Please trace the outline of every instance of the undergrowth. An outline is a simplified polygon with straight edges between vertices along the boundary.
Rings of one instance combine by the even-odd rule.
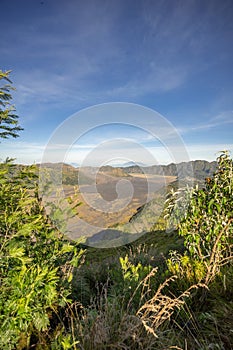
[[[175,225],[174,231],[148,233],[145,237],[130,245],[115,249],[83,249],[80,243],[69,242],[54,226],[47,217],[38,194],[37,179],[33,168],[15,166],[10,161],[0,164],[0,287],[1,291],[0,306],[0,349],[52,349],[56,350],[77,349],[93,350],[104,349],[187,349],[233,349],[233,303],[232,222],[233,190],[232,161],[226,151],[218,159],[218,168],[212,179],[206,179],[205,188],[184,189],[171,193],[167,203],[167,212]],[[186,206],[184,211],[182,205]]]

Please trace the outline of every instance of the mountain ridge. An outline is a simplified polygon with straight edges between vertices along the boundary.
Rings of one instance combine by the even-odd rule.
[[[183,162],[177,164],[173,163],[166,165],[160,165],[144,166],[134,165],[126,167],[116,167],[108,165],[102,166],[98,168],[89,166],[90,167],[78,167],[78,168],[66,163],[45,163],[37,164],[38,167],[51,169],[58,170],[62,169],[62,171],[65,180],[64,184],[68,181],[67,185],[68,184],[74,184],[79,180],[77,175],[83,173],[87,175],[92,175],[92,173],[97,173],[101,172],[103,174],[110,175],[114,177],[126,177],[131,175],[129,174],[138,174],[166,176],[176,176],[179,180],[188,179],[202,181],[207,177],[211,176],[215,172],[217,168],[217,162],[215,161],[210,162],[205,160],[193,160],[195,161]],[[69,179],[67,181],[65,179]]]

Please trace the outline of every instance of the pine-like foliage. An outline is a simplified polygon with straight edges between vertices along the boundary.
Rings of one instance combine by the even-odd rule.
[[[10,71],[2,72],[4,71],[0,70],[0,81],[4,80],[7,83],[2,86],[0,86],[0,138],[2,138],[6,139],[10,137],[16,138],[16,137],[20,136],[18,135],[19,131],[23,130],[23,128],[18,125],[18,117],[15,113],[15,107],[11,103],[12,98],[11,91],[15,90],[15,88],[11,85],[12,83],[10,79],[9,78]]]

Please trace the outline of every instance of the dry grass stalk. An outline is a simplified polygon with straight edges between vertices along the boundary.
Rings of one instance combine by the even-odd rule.
[[[156,330],[166,321],[170,320],[170,318],[176,309],[180,309],[185,303],[185,298],[190,297],[191,290],[196,289],[200,287],[206,287],[202,284],[197,284],[192,286],[184,292],[178,297],[171,297],[162,293],[163,289],[167,286],[177,278],[177,276],[173,276],[169,278],[164,282],[160,285],[157,291],[152,298],[146,301],[139,309],[136,314],[141,320],[147,332],[153,334],[154,337],[157,337]]]
[[[232,255],[233,244],[224,244],[226,245],[221,244],[221,248],[219,250],[219,244],[223,235],[227,232],[230,227],[232,223],[233,219],[230,219],[226,225],[222,229],[217,237],[212,250],[209,261],[205,263],[207,270],[206,276],[205,279],[205,283],[206,285],[210,283],[215,277],[216,275],[219,271],[221,267],[227,264],[231,261],[233,260],[233,253]]]
[[[180,309],[185,303],[185,298],[189,297],[192,290],[206,285],[198,284],[194,285],[178,296],[169,296],[165,294],[164,289],[178,277],[172,276],[159,286],[155,294],[151,298],[151,278],[157,273],[157,267],[147,275],[143,281],[139,283],[137,287],[134,291],[126,308],[119,304],[119,299],[109,299],[106,292],[102,293],[98,305],[93,305],[93,309],[83,310],[81,318],[79,313],[79,321],[76,325],[81,343],[84,349],[89,350],[117,349],[122,350],[129,350],[133,348],[142,350],[159,349],[167,350],[172,349],[182,350],[180,347],[165,345],[168,340],[164,335],[159,328],[165,321],[169,321],[172,315],[176,309]],[[139,308],[136,314],[132,314],[132,303],[135,295],[139,288],[142,288]]]

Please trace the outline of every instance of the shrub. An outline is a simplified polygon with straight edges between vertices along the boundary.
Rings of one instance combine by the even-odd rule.
[[[54,316],[68,303],[71,292],[70,283],[74,266],[78,266],[83,252],[78,246],[69,242],[51,225],[46,216],[37,194],[37,188],[35,171],[33,167],[27,167],[17,166],[8,161],[0,165],[0,258],[1,262],[0,271],[0,287],[1,291],[0,310],[0,349],[14,349],[17,344],[17,349],[28,347],[33,336],[38,338],[40,334],[51,328]]]
[[[167,213],[178,228],[180,235],[184,237],[184,244],[193,260],[199,263],[199,269],[206,269],[203,280],[207,284],[213,280],[220,270],[221,266],[229,263],[233,258],[232,250],[233,246],[233,214],[232,210],[233,204],[233,162],[227,151],[223,151],[217,159],[218,167],[212,178],[206,178],[205,183],[205,187],[201,189],[196,186],[196,188],[185,188],[171,194],[168,200]]]

